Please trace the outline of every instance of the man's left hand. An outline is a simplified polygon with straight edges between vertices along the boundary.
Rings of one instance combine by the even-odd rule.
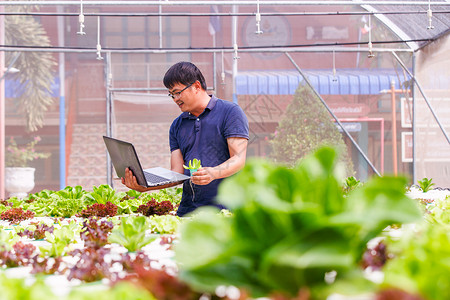
[[[215,180],[215,178],[213,174],[213,168],[209,167],[203,167],[199,169],[198,170],[198,171],[192,174],[191,179],[192,183],[199,185],[206,185]]]

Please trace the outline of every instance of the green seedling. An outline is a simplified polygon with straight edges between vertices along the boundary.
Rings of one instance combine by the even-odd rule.
[[[352,191],[358,187],[362,185],[360,181],[355,178],[356,177],[351,176],[351,177],[346,178],[344,188],[344,190],[347,194],[348,193]]]
[[[432,179],[424,178],[423,179],[418,181],[420,188],[424,193],[427,192],[433,188],[431,187],[435,185],[435,183],[432,183]]]
[[[195,158],[194,159],[189,161],[189,167],[185,165],[182,166],[186,169],[193,170],[199,170],[197,169],[201,168],[201,160],[199,160]]]

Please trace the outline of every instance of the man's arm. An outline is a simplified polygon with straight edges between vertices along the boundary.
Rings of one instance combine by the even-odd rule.
[[[247,138],[233,137],[227,139],[227,142],[230,155],[230,158],[221,164],[215,167],[206,167],[202,168],[195,172],[191,178],[192,182],[199,185],[205,185],[216,179],[225,178],[230,176],[236,173],[243,168],[245,164],[248,141]]]
[[[171,170],[179,173],[184,174],[184,170],[183,166],[184,162],[182,154],[180,149],[177,149],[171,152]]]

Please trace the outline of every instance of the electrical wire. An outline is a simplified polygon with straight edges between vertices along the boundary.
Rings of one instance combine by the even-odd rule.
[[[168,17],[207,17],[216,16],[220,17],[247,16],[256,16],[256,13],[207,13],[209,12],[201,13],[178,13],[174,12],[170,13],[161,13],[157,12],[139,13],[95,12],[83,12],[84,17],[90,16],[113,17],[157,17],[161,16]],[[416,14],[427,14],[427,11],[413,10],[415,11],[394,11],[384,12],[380,11],[374,12],[264,12],[260,13],[261,16],[349,16],[353,15],[357,16],[361,15],[393,15]],[[40,12],[0,12],[0,15],[11,16],[65,16],[69,17],[80,15],[76,13]],[[433,11],[433,14],[449,14],[450,10],[442,10],[440,11]]]
[[[307,44],[285,45],[255,46],[241,46],[237,49],[237,46],[229,47],[199,47],[177,48],[130,48],[108,47],[103,47],[102,51],[154,51],[159,53],[163,53],[171,51],[208,51],[212,50],[217,52],[224,51],[232,51],[237,53],[237,50],[240,52],[247,50],[254,50],[273,49],[274,51],[278,49],[298,48],[317,47],[344,46],[367,45],[367,42],[348,42],[344,43],[340,42],[336,42],[332,43],[323,43]],[[30,49],[43,50],[47,49],[60,50],[82,50],[91,51],[89,50],[97,51],[97,48],[83,47],[74,47],[40,46],[18,45],[0,45],[0,48],[15,49]],[[437,40],[434,38],[429,38],[425,39],[396,40],[390,41],[374,41],[371,43],[380,45],[385,44],[402,44],[410,42],[431,42]]]

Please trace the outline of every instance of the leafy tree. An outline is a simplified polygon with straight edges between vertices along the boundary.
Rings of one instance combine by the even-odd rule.
[[[287,108],[284,117],[279,124],[270,143],[272,147],[271,156],[276,162],[291,166],[295,166],[300,159],[324,145],[333,146],[340,152],[340,161],[345,163],[348,175],[353,174],[353,165],[351,161],[341,134],[331,120],[331,116],[320,102],[318,98],[308,86],[300,85],[296,91],[294,98]]]
[[[7,66],[16,59],[13,66],[21,71],[11,76],[20,83],[15,91],[17,98],[17,106],[19,111],[25,114],[26,118],[26,127],[28,131],[34,131],[43,126],[44,113],[53,102],[51,95],[51,85],[54,77],[53,68],[56,64],[51,53],[47,52],[6,52],[5,61]],[[43,27],[37,20],[30,16],[20,15],[9,15],[5,17],[5,41],[6,45],[14,46],[35,47],[47,47],[51,46],[50,41]],[[6,12],[27,12],[37,7],[35,6],[6,6]]]

